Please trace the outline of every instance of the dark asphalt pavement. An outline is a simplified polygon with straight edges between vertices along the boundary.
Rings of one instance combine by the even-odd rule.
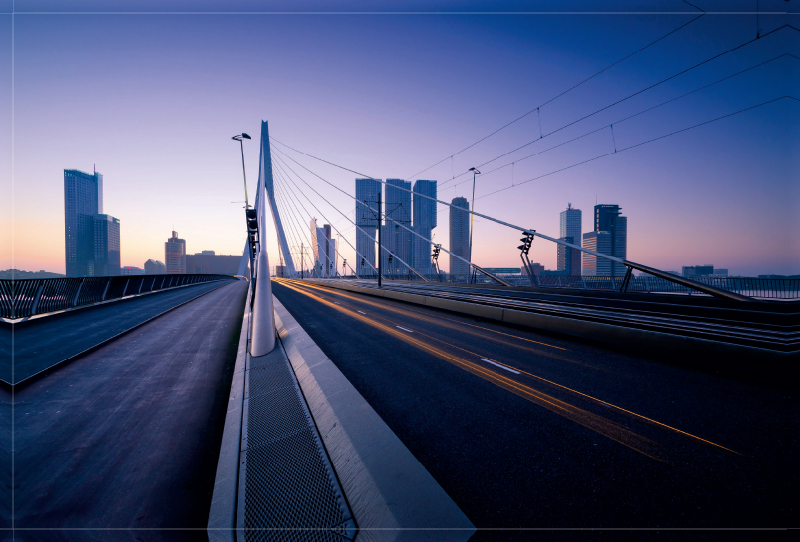
[[[272,284],[276,296],[469,517],[479,529],[509,529],[513,531],[480,531],[473,540],[520,539],[519,528],[685,528],[780,527],[796,524],[798,467],[794,454],[800,439],[797,390],[749,383],[672,364],[589,343],[406,303],[316,286],[280,281]]]
[[[205,530],[207,522],[242,317],[247,282],[233,282],[184,305],[60,367],[15,392],[15,514],[16,540],[207,540]]]
[[[225,283],[217,281],[195,285],[95,306],[30,320],[15,325],[13,341],[14,359],[13,383],[17,383],[63,360],[71,357],[184,302],[219,287]],[[2,326],[0,332],[0,379],[8,383],[12,383],[11,353],[12,343],[8,326]]]

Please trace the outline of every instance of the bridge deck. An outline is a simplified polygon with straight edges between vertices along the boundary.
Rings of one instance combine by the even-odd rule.
[[[247,284],[237,281],[205,295],[81,357],[15,393],[15,527],[23,529],[49,528],[55,531],[16,531],[16,540],[181,540],[207,540],[205,530],[208,516]],[[58,530],[71,528],[135,529],[123,532]]]
[[[276,296],[478,528],[779,526],[789,524],[798,511],[786,501],[799,469],[792,455],[798,444],[795,414],[800,403],[797,389],[778,390],[681,367],[636,356],[590,344],[425,307],[308,284],[282,281],[273,283]]]
[[[11,363],[11,330],[9,325],[0,326],[0,381],[17,384],[66,359],[73,357],[90,348],[185,302],[222,286],[224,282],[217,281],[188,286],[144,296],[126,299],[33,319],[14,325],[13,358],[13,373]]]

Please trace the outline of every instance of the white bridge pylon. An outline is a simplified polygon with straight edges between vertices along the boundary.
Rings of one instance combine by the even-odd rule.
[[[266,193],[277,234],[279,249],[282,256],[285,272],[285,276],[292,278],[296,278],[296,272],[279,213],[275,197],[273,179],[273,174],[272,163],[269,140],[268,125],[268,121],[262,121],[261,126],[260,156],[259,163],[259,174],[258,179],[259,187],[263,185],[266,189]],[[260,230],[259,236],[263,235],[264,230]]]

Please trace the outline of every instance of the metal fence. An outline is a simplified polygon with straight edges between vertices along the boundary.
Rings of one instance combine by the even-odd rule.
[[[775,299],[800,299],[800,279],[787,278],[783,279],[730,277],[724,278],[701,278],[690,279],[691,281],[712,286],[749,297]],[[550,288],[564,288],[609,291],[620,291],[623,287],[624,277],[599,277],[557,276],[538,276],[536,286]],[[663,293],[695,295],[706,295],[687,287],[658,277],[648,276],[635,276],[630,278],[626,291],[638,293]],[[479,273],[475,275],[425,275],[430,282],[458,283],[499,284],[487,276]],[[526,275],[502,275],[499,277],[515,286],[532,286]],[[416,276],[383,274],[385,279],[420,281]],[[376,278],[372,275],[360,275],[360,278]],[[351,275],[341,278],[357,278]]]
[[[228,275],[206,274],[160,274],[128,276],[36,279],[16,280],[0,280],[0,318],[15,319],[82,306],[138,294],[181,286],[234,278]]]
[[[707,278],[701,277],[690,280],[750,297],[781,299],[800,299],[800,279],[741,278],[737,277],[717,278]],[[538,287],[616,291],[620,291],[623,286],[624,277],[599,277],[559,276],[537,276]],[[680,285],[658,277],[648,276],[636,276],[630,278],[626,292],[647,293],[664,293],[704,295],[688,287]],[[529,279],[524,276],[504,276],[501,278],[517,286],[531,286]],[[483,284],[495,283],[488,277],[477,276],[477,282]],[[458,280],[455,282],[465,282],[465,280]]]

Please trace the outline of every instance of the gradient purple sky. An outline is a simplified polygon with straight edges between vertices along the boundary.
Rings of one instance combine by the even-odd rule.
[[[117,2],[111,14],[107,2],[17,2],[0,2],[0,52],[0,206],[0,268],[64,271],[63,168],[101,171],[105,180],[105,211],[121,219],[122,264],[141,266],[147,258],[163,259],[163,245],[173,227],[187,240],[187,252],[241,253],[244,236],[241,204],[229,203],[243,200],[239,148],[229,137],[244,130],[256,138],[244,144],[250,193],[255,194],[260,120],[269,120],[272,136],[294,147],[378,178],[405,178],[449,156],[701,13],[679,0],[652,2]],[[709,262],[734,274],[800,273],[800,127],[797,101],[781,101],[484,197],[513,183],[510,166],[477,180],[477,210],[558,237],[559,212],[569,203],[583,210],[583,231],[590,231],[594,201],[621,204],[629,225],[628,259],[668,270]],[[540,109],[545,134],[649,85],[755,37],[755,14],[709,14]],[[787,56],[613,127],[618,149],[783,96],[798,95],[798,60]],[[784,53],[799,55],[797,30],[783,29],[497,161],[495,167],[570,139]],[[471,194],[471,183],[444,182],[452,176],[539,137],[535,113],[419,177],[441,181],[440,200]],[[610,130],[606,130],[513,166],[515,184],[613,150]],[[478,220],[475,229],[476,264],[496,267],[518,265],[517,232]],[[355,175],[294,155],[293,158],[352,194]],[[306,190],[319,209],[354,243],[354,230],[343,216]],[[314,187],[352,217],[353,201],[317,180]],[[530,259],[555,268],[555,246],[536,241]],[[702,9],[752,12],[756,2],[698,2]],[[278,11],[353,12],[379,10],[384,12],[435,11],[469,14],[282,14]],[[760,15],[762,34],[795,21],[792,15]],[[797,10],[797,1],[761,0],[761,12]],[[440,206],[435,240],[447,246],[447,208]],[[270,261],[277,264],[277,243],[269,233]],[[571,13],[478,14],[486,11]]]

